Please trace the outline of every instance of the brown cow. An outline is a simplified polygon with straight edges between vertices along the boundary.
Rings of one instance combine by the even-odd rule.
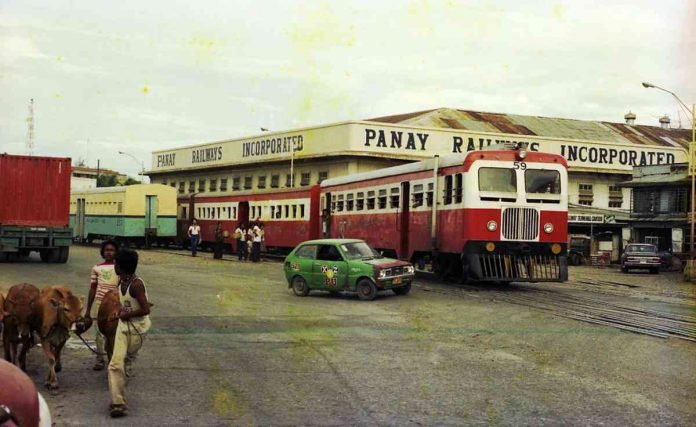
[[[39,302],[40,292],[36,286],[25,283],[12,286],[9,290],[4,302],[4,309],[2,310],[4,315],[3,342],[5,357],[7,361],[14,364],[24,370],[26,370],[26,355],[33,344],[32,330],[35,328],[36,324],[34,316],[35,309]]]
[[[110,361],[113,351],[115,336],[118,324],[119,314],[121,307],[118,292],[115,288],[105,294],[99,307],[97,323],[98,329],[101,334],[104,335],[108,360]]]
[[[81,317],[82,299],[73,295],[71,291],[62,286],[53,286],[42,289],[36,312],[39,327],[37,331],[41,340],[42,347],[49,363],[49,372],[45,385],[50,389],[58,389],[58,382],[56,373],[61,371],[62,367],[61,360],[61,351],[69,336],[69,332],[73,324]]]

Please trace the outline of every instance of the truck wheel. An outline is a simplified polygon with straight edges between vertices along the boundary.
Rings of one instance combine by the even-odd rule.
[[[359,299],[365,301],[369,301],[374,300],[377,294],[377,289],[374,283],[367,279],[363,279],[358,282],[356,290],[358,294]]]
[[[398,295],[405,295],[409,293],[411,289],[411,284],[408,284],[408,285],[397,287],[392,289],[395,294]]]
[[[61,247],[59,248],[59,252],[58,263],[65,263],[68,261],[69,255],[69,251],[70,247],[68,246],[64,246],[66,247]]]
[[[48,251],[48,262],[52,263],[56,263],[60,262],[60,248],[54,248],[49,250]]]
[[[40,258],[42,262],[50,262],[50,250],[46,249],[40,249],[39,252]]]
[[[309,293],[309,288],[304,278],[300,276],[295,276],[292,281],[292,285],[293,291],[296,296],[307,296]]]

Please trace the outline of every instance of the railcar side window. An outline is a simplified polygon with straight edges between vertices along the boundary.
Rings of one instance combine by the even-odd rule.
[[[455,175],[454,190],[454,203],[460,203],[462,202],[463,194],[463,174],[459,173]]]
[[[381,189],[380,191],[379,189],[378,205],[378,209],[386,209],[387,205],[387,190],[385,189]]]
[[[560,172],[552,170],[526,169],[525,174],[525,184],[527,193],[544,194],[561,194]]]
[[[339,194],[337,198],[337,204],[336,208],[338,212],[339,212],[343,211],[344,203],[344,196],[343,194]]]
[[[290,217],[289,214],[289,205],[285,205],[284,207],[285,213],[285,218],[289,218]]]
[[[276,207],[276,219],[281,219],[282,217],[282,207],[283,206],[279,205],[277,206]]]
[[[414,185],[413,190],[412,203],[412,207],[419,207],[423,205],[423,185],[421,184],[417,184],[419,185]]]
[[[292,208],[292,218],[297,218],[297,205],[293,205]]]
[[[364,209],[364,192],[359,192],[357,193],[356,202],[356,210],[361,211]]]
[[[370,210],[376,209],[375,208],[375,191],[368,191],[367,194],[367,209]]]
[[[485,167],[479,169],[478,175],[479,181],[479,191],[508,192],[516,193],[517,189],[516,174],[514,169]]]
[[[444,182],[443,197],[443,202],[446,206],[452,203],[453,181],[453,176],[451,175],[447,175],[449,176],[445,176]]]
[[[305,207],[303,203],[301,206],[300,204],[300,217],[304,219],[305,215]]]
[[[346,196],[346,211],[353,211],[354,205],[354,194],[351,193]]]
[[[391,201],[390,206],[392,208],[399,208],[399,198],[400,200],[399,192],[399,188],[391,188],[390,193],[391,191],[390,203]]]
[[[317,246],[315,245],[307,245],[300,247],[295,253],[296,256],[300,258],[315,259],[316,257],[317,250]]]
[[[331,206],[331,212],[335,212],[336,211],[336,207],[337,197],[334,193],[331,198],[332,199]]]

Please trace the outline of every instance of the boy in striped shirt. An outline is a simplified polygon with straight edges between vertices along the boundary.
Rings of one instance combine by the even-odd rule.
[[[88,298],[86,309],[85,318],[91,318],[91,313],[94,312],[97,318],[100,305],[103,298],[106,293],[113,289],[117,289],[118,281],[118,277],[115,272],[114,265],[114,257],[119,248],[117,243],[108,239],[102,243],[100,252],[104,261],[96,265],[92,268]],[[105,354],[104,344],[105,338],[95,327],[96,333],[96,342],[97,352],[95,364],[93,368],[96,371],[104,369],[105,363],[103,355]]]

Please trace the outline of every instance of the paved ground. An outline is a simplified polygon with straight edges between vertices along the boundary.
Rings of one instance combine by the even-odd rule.
[[[428,283],[416,287],[408,297],[384,296],[368,304],[350,296],[332,297],[319,293],[303,299],[293,296],[283,281],[280,263],[266,262],[258,265],[209,259],[209,253],[195,259],[179,255],[141,251],[141,272],[153,303],[153,328],[136,363],[136,375],[127,386],[131,415],[122,421],[107,418],[108,396],[105,372],[92,372],[92,354],[72,340],[65,356],[60,391],[54,396],[42,389],[47,367],[38,348],[29,353],[29,373],[48,400],[57,425],[514,425],[696,425],[696,343],[675,339],[662,339],[584,323],[493,299],[485,287],[458,297],[431,290],[448,289],[447,285]],[[623,276],[614,270],[572,269],[572,284],[547,287],[558,292],[572,292],[656,307],[664,310],[694,315],[694,287],[680,283],[677,274]],[[81,295],[86,295],[89,269],[99,256],[96,248],[74,247],[68,265],[49,265],[36,262],[0,265],[0,290],[23,280],[39,285],[66,284]],[[638,287],[580,284],[579,279],[615,279]]]

